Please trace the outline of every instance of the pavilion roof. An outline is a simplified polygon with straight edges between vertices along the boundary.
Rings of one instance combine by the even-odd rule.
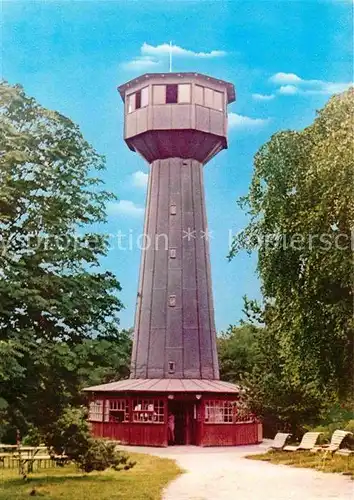
[[[231,383],[218,380],[196,379],[127,379],[85,388],[82,390],[89,392],[173,392],[186,393],[190,392],[197,393],[209,392],[214,393],[238,393],[242,392],[240,387]]]

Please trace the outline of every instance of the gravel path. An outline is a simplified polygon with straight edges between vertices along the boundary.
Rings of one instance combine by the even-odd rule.
[[[339,474],[327,474],[308,469],[298,469],[280,465],[274,465],[266,462],[247,460],[244,455],[252,453],[259,453],[265,450],[270,443],[264,443],[258,446],[252,446],[225,448],[173,447],[163,449],[153,448],[137,448],[133,451],[149,453],[163,457],[175,459],[180,466],[186,472],[170,484],[164,494],[163,500],[302,500],[331,500],[335,499],[346,500],[354,500],[354,484],[350,479]]]

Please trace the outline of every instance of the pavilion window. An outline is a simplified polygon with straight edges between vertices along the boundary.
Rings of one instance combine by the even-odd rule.
[[[126,399],[110,399],[112,400],[106,400],[104,420],[106,422],[120,423],[129,422],[130,418],[129,417],[129,401]]]
[[[133,422],[138,423],[143,423],[160,424],[164,423],[165,404],[163,399],[137,399],[133,401]]]
[[[91,401],[89,405],[89,415],[88,417],[89,421],[98,422],[102,422],[103,418],[103,401],[101,400],[94,400],[96,401]]]
[[[212,424],[229,424],[246,423],[254,422],[254,417],[242,402],[238,401],[216,400],[207,400],[205,403],[205,413],[204,417],[205,423]]]

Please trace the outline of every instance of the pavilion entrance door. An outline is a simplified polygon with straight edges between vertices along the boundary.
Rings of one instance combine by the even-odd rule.
[[[174,444],[179,445],[196,445],[196,417],[195,403],[190,402],[186,401],[169,401],[168,410],[169,414],[170,412],[174,415],[175,425],[175,440]]]

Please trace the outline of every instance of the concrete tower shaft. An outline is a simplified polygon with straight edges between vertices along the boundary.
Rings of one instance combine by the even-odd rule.
[[[147,246],[142,255],[139,289],[136,311],[134,347],[132,357],[131,378],[198,378],[219,379],[210,270],[208,236],[203,185],[203,169],[201,163],[194,160],[185,160],[178,158],[162,160],[156,160],[151,165],[144,232]]]
[[[150,170],[144,229],[144,248],[142,253],[131,365],[131,378],[219,379],[210,267],[208,232],[204,194],[203,165],[222,149],[227,147],[227,104],[235,99],[233,85],[207,76],[194,73],[144,75],[121,86],[119,90],[125,103],[125,139],[131,150],[139,152],[150,164]]]

